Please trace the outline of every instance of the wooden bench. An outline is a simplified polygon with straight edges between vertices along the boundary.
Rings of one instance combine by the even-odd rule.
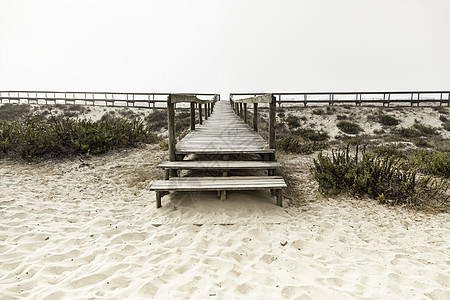
[[[168,180],[163,180],[155,181],[149,189],[156,192],[156,206],[157,208],[161,207],[161,200],[163,193],[173,191],[220,191],[220,199],[225,200],[227,191],[248,190],[257,190],[270,189],[277,198],[277,205],[282,206],[282,189],[287,187],[287,186],[283,178],[278,176],[234,176],[230,177],[173,177]]]
[[[222,170],[226,171],[230,170],[249,169],[268,169],[268,175],[274,175],[274,171],[282,167],[281,163],[274,161],[166,161],[157,166],[161,168],[165,169],[165,180],[169,179],[169,174],[170,170],[191,170],[195,169],[204,170]]]

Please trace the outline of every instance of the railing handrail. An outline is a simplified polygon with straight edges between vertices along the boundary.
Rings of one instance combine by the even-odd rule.
[[[446,104],[450,106],[450,90],[430,91],[385,91],[369,92],[365,91],[357,92],[278,92],[270,93],[278,98],[276,101],[280,107],[282,103],[297,103],[302,104],[306,107],[308,103],[318,103],[320,104],[327,103],[331,105],[342,103],[353,103],[360,107],[364,103],[380,103],[388,106],[391,104],[409,103],[412,107],[414,103],[418,106],[422,103],[433,103]],[[230,100],[237,96],[238,97],[253,96],[253,98],[260,97],[266,93],[230,93]],[[283,99],[283,96],[291,96],[304,97],[301,99]],[[234,100],[236,102],[244,100],[245,102],[247,98]],[[327,96],[319,98],[316,96]],[[367,97],[371,95],[373,97]]]
[[[334,92],[273,92],[270,94],[277,95],[306,95],[304,94],[311,95],[328,95],[330,94],[341,95],[368,94],[411,94],[411,93],[416,94],[431,94],[450,93],[450,90],[442,90],[436,91],[430,90],[426,91],[420,90],[414,91],[369,91],[371,92],[366,91],[342,92],[344,91]],[[244,93],[230,93],[231,96],[239,96],[256,95],[256,96],[268,94],[269,93],[252,93],[246,92]]]

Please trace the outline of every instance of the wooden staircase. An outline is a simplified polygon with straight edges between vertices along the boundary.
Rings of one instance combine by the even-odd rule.
[[[161,163],[158,167],[165,169],[165,180],[155,181],[149,189],[156,192],[156,206],[161,208],[161,199],[166,193],[174,191],[218,191],[221,200],[226,200],[227,191],[269,189],[277,199],[277,204],[282,207],[282,189],[286,187],[286,183],[282,177],[276,176],[276,171],[281,168],[281,164],[275,161],[275,150],[270,148],[268,143],[236,114],[229,103],[221,101],[211,105],[214,109],[212,113],[205,111],[205,115],[210,117],[189,133],[174,147],[170,148],[170,135],[169,139],[169,153],[172,149],[171,161]],[[220,177],[179,177],[178,170],[220,170]],[[228,176],[231,170],[267,170],[267,176]],[[214,160],[184,160],[185,156],[194,154],[206,159],[214,155]],[[241,157],[249,154],[257,157],[261,160],[243,160]],[[241,158],[240,160],[229,160],[231,156]],[[191,104],[191,118],[193,116]],[[169,123],[171,114],[169,110]],[[169,135],[171,130],[169,125]]]

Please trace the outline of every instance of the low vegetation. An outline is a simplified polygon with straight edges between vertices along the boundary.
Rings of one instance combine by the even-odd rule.
[[[26,104],[20,104],[22,105],[14,104],[2,104],[4,105],[0,105],[0,121],[12,121],[25,118],[29,113],[30,115],[30,105]]]
[[[303,154],[309,154],[325,149],[327,146],[327,144],[322,142],[306,141],[297,137],[291,136],[285,136],[277,139],[276,148],[283,151],[292,153]]]
[[[349,121],[343,120],[341,121],[340,121],[335,125],[343,132],[349,134],[357,134],[363,131],[363,129],[357,124]]]
[[[158,137],[152,131],[149,127],[144,125],[142,121],[135,120],[131,121],[104,115],[99,121],[83,120],[77,120],[66,117],[60,117],[52,116],[43,120],[39,118],[29,116],[23,120],[18,120],[10,122],[0,122],[0,152],[2,155],[19,156],[25,159],[31,159],[39,157],[48,157],[90,153],[95,154],[103,153],[114,148],[134,147],[140,143],[154,143],[158,141]]]
[[[381,125],[388,126],[394,126],[399,125],[400,121],[393,117],[393,116],[383,114],[378,117],[378,121]]]
[[[403,161],[394,157],[379,156],[375,156],[365,152],[358,153],[358,145],[353,156],[350,152],[349,146],[344,150],[333,150],[331,156],[319,154],[317,159],[314,159],[314,165],[311,170],[315,178],[319,184],[319,190],[326,195],[336,195],[348,191],[353,194],[362,196],[367,195],[372,198],[378,199],[381,203],[395,205],[405,205],[413,207],[430,207],[444,209],[448,209],[448,197],[446,193],[448,189],[448,181],[434,179],[429,176],[419,176],[414,168],[406,168]]]

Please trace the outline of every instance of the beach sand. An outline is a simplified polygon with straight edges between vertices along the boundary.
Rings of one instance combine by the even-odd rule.
[[[154,167],[168,155],[153,145],[89,158],[84,164],[76,158],[35,163],[0,160],[0,299],[34,298],[39,299],[80,299],[95,298],[118,299],[130,298],[139,299],[330,299],[450,299],[450,228],[448,214],[431,215],[401,208],[389,208],[368,199],[353,199],[347,195],[329,200],[320,195],[306,166],[312,162],[309,156],[280,155],[280,159],[293,174],[292,178],[298,187],[298,199],[286,199],[284,208],[275,205],[268,192],[234,192],[222,203],[214,193],[176,193],[164,197],[160,209],[155,209],[155,195],[147,189],[152,181],[162,176],[162,172]]]

